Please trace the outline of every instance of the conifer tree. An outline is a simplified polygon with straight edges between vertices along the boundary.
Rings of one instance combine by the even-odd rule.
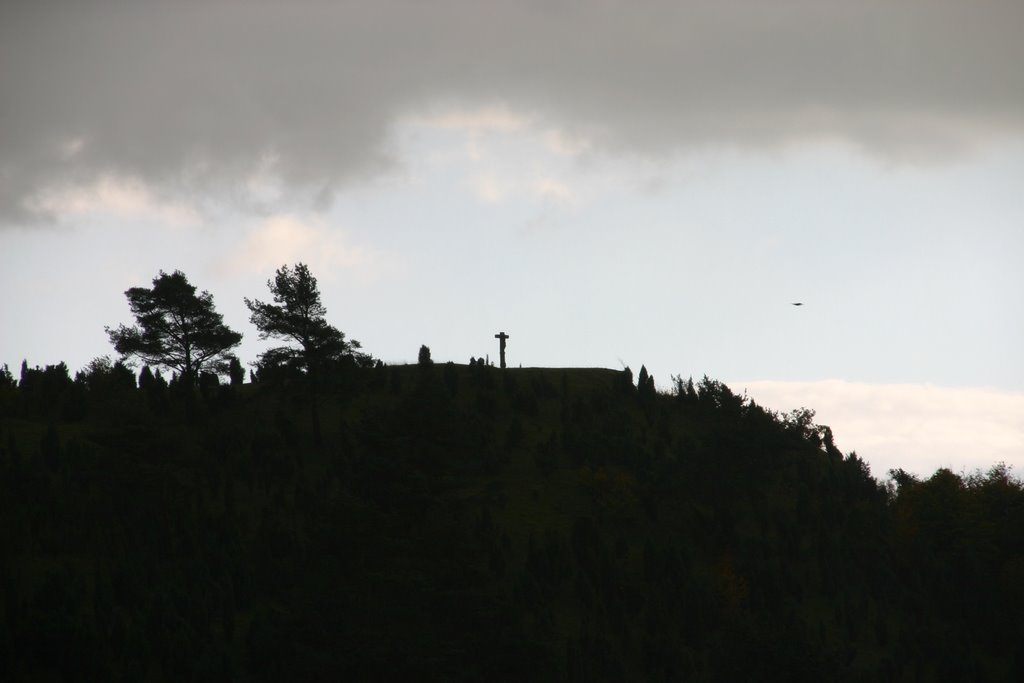
[[[230,382],[232,386],[240,385],[244,382],[245,372],[238,359],[239,358],[233,356],[230,360],[229,367],[229,372]]]
[[[276,271],[274,279],[267,282],[275,303],[267,303],[257,300],[244,299],[251,313],[250,321],[260,330],[259,339],[264,340],[270,338],[288,341],[298,345],[274,347],[260,355],[261,367],[290,366],[310,372],[330,361],[348,357],[361,362],[369,357],[358,352],[360,345],[358,341],[345,339],[345,334],[325,321],[326,309],[321,302],[317,281],[305,264],[299,263],[292,267],[285,265]]]
[[[427,366],[432,365],[433,361],[432,362],[430,350],[426,345],[421,345],[418,355],[418,364],[421,366]]]
[[[162,366],[178,372],[185,383],[192,387],[202,371],[226,372],[231,355],[229,351],[240,343],[243,336],[224,325],[222,315],[214,310],[212,295],[206,291],[196,294],[196,288],[180,270],[169,274],[161,271],[153,281],[153,288],[134,287],[124,292],[138,324],[129,328],[122,324],[116,329],[106,328],[111,342],[124,359],[135,358],[148,365]]]
[[[0,368],[0,388],[13,388],[17,386],[17,383],[7,364],[4,364],[2,368]]]
[[[138,379],[138,387],[144,391],[150,391],[155,384],[156,381],[151,369],[148,365],[144,365],[140,372]]]
[[[654,378],[648,372],[645,366],[642,365],[638,376],[637,387],[637,391],[640,396],[651,396],[655,394],[655,389]]]

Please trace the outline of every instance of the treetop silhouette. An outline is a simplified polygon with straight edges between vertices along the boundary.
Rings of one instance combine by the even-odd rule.
[[[418,365],[423,366],[429,366],[433,364],[429,347],[425,345],[421,345],[420,349],[418,353]]]
[[[177,371],[182,379],[191,385],[203,370],[219,373],[227,372],[232,356],[229,351],[240,344],[242,335],[224,325],[221,313],[215,312],[212,295],[206,290],[196,295],[196,288],[179,269],[170,274],[161,271],[153,281],[153,288],[135,287],[128,289],[125,293],[137,324],[131,327],[120,325],[117,329],[105,328],[116,351],[121,354],[123,360],[138,359],[147,365],[164,367]]]
[[[267,282],[274,304],[245,298],[245,303],[251,313],[250,321],[260,330],[259,339],[264,340],[270,338],[293,342],[299,346],[280,346],[269,349],[260,356],[261,366],[289,366],[310,372],[326,362],[348,356],[360,360],[366,357],[357,351],[362,347],[358,341],[346,339],[344,333],[325,321],[326,309],[322,304],[316,279],[305,264],[297,263],[293,268],[285,264],[275,272],[275,277]]]

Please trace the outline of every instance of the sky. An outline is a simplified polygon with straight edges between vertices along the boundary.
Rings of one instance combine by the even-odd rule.
[[[42,365],[64,361],[75,371],[97,356],[115,355],[103,327],[132,322],[123,291],[178,268],[213,298],[228,325],[246,335],[237,355],[248,364],[266,347],[249,321],[242,297],[269,299],[266,282],[282,264],[307,263],[318,279],[329,321],[385,362],[413,362],[422,343],[442,362],[497,355],[496,332],[506,331],[511,366],[649,368],[661,390],[671,389],[673,376],[717,379],[774,411],[811,407],[845,452],[856,451],[881,479],[895,466],[926,477],[940,466],[970,473],[1001,461],[1024,471],[1024,43],[1024,4],[1016,0],[843,1],[477,0],[334,2],[56,0],[0,4],[0,363]]]

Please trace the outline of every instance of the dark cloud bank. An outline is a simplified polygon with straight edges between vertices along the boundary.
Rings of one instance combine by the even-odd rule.
[[[840,138],[887,155],[943,153],[1024,129],[1024,3],[952,0],[855,3],[823,0],[678,2],[636,1],[489,2],[457,0],[427,3],[391,0],[362,3],[296,2],[109,2],[5,3],[0,12],[0,215],[7,224],[46,219],[30,202],[39,191],[55,184],[85,182],[105,173],[135,177],[166,191],[228,193],[269,154],[276,160],[275,170],[292,187],[321,192],[387,166],[387,132],[399,116],[435,107],[501,103],[592,138],[600,149],[658,155],[704,144],[770,145],[814,137]]]

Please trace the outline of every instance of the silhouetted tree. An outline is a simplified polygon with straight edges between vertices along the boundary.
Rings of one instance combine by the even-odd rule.
[[[15,399],[17,386],[17,382],[6,363],[0,370],[0,417],[3,417],[13,406]]]
[[[640,396],[652,396],[656,393],[653,376],[649,375],[648,371],[644,365],[642,365],[638,376],[637,385],[637,391]]]
[[[230,382],[232,386],[240,385],[244,382],[245,372],[238,359],[233,356],[230,361],[229,368]]]
[[[789,430],[797,435],[802,439],[809,439],[817,430],[817,426],[814,424],[815,410],[804,407],[799,409],[794,409],[782,416],[783,425]]]
[[[100,397],[106,397],[117,392],[136,388],[136,379],[133,373],[126,367],[122,361],[112,362],[108,356],[94,358],[83,370],[76,373],[75,381],[86,387],[90,394]]]
[[[673,375],[672,379],[674,387],[673,390],[674,397],[681,403],[689,403],[696,402],[698,395],[692,377],[685,380],[679,375]]]
[[[250,320],[260,331],[259,338],[263,340],[271,338],[295,342],[299,347],[287,346],[275,347],[260,355],[261,366],[288,366],[311,372],[327,361],[350,357],[361,363],[370,357],[358,352],[360,345],[358,341],[346,339],[343,333],[325,321],[326,310],[321,301],[316,279],[305,264],[299,263],[292,268],[285,264],[276,271],[274,279],[267,281],[274,303],[245,299],[245,303],[251,312]]]
[[[155,378],[150,367],[146,364],[139,373],[138,382],[138,387],[144,391],[149,391],[155,383]]]
[[[0,372],[0,389],[13,388],[16,386],[16,381],[7,364],[4,364]]]
[[[149,366],[144,366],[139,375],[138,382],[138,386],[145,396],[148,404],[151,410],[159,411],[166,407],[168,385],[158,370],[155,374]]]
[[[426,345],[421,345],[418,356],[418,364],[421,366],[427,366],[432,365],[433,361],[432,362],[430,350]]]
[[[54,365],[48,365],[43,368],[28,368],[27,361],[23,361],[18,389],[19,399],[25,412],[29,415],[46,415],[52,418],[68,418],[78,416],[81,406],[74,400],[75,386],[71,379],[67,366],[64,362]]]
[[[229,351],[241,342],[242,335],[224,325],[221,315],[214,310],[212,295],[206,291],[196,295],[196,287],[189,283],[183,272],[175,270],[171,275],[162,271],[153,281],[153,288],[134,287],[124,292],[138,324],[132,327],[121,325],[116,329],[106,328],[111,342],[124,359],[136,358],[149,365],[160,365],[178,371],[186,384],[192,386],[202,370],[209,369],[217,373],[226,372],[231,356]]]

